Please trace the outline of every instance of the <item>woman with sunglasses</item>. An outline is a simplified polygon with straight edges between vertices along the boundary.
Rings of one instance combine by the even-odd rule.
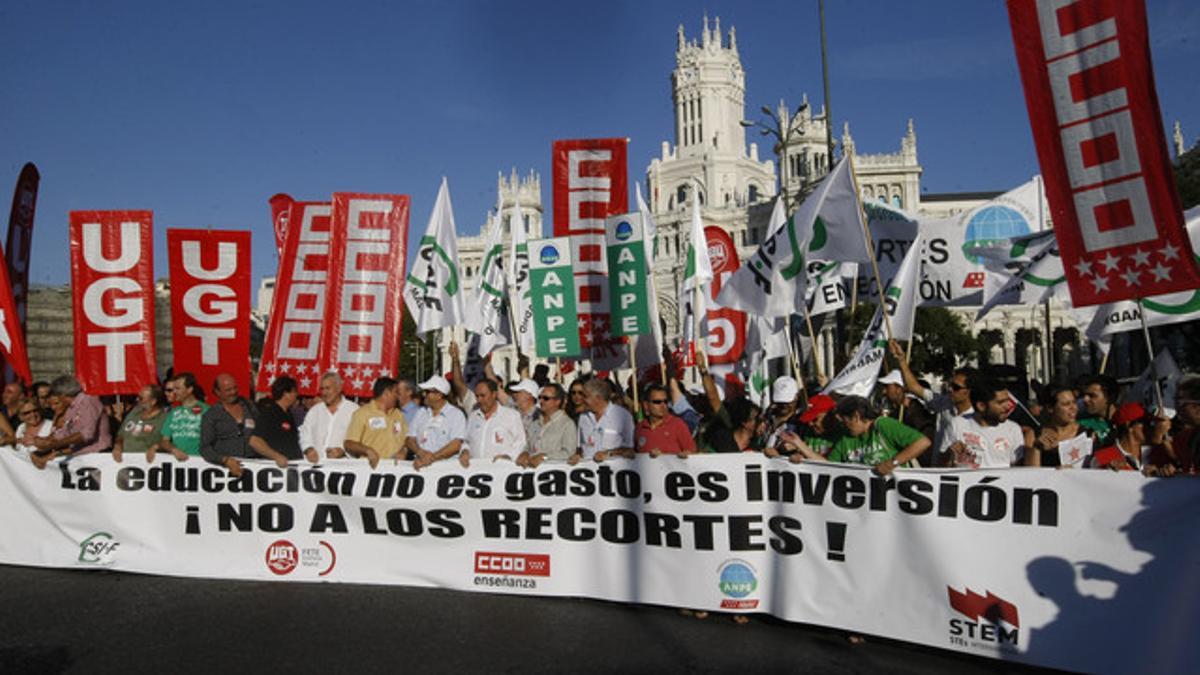
[[[22,402],[18,409],[19,424],[16,431],[15,449],[27,458],[40,449],[32,442],[36,438],[42,438],[50,436],[54,428],[52,419],[45,418],[41,409],[34,400],[27,400]]]

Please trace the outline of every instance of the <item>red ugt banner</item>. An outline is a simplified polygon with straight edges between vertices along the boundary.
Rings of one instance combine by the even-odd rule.
[[[626,361],[625,339],[611,336],[605,244],[605,218],[628,211],[627,140],[622,138],[554,141],[552,150],[554,237],[571,236],[581,344],[596,371],[620,368]]]
[[[292,197],[284,193],[278,193],[269,199],[272,216],[272,223],[277,251],[282,255],[292,205],[295,203]]]
[[[278,270],[261,362],[255,385],[256,391],[269,392],[271,382],[279,375],[289,375],[298,381],[300,395],[311,396],[317,393],[321,371],[323,325],[326,319],[331,241],[331,203],[291,202],[288,221],[296,226],[287,228]]]
[[[136,393],[143,385],[157,383],[155,350],[153,268],[152,249],[152,213],[148,211],[72,211],[70,215],[70,240],[76,373],[82,387],[88,394],[99,395]]]
[[[206,389],[222,371],[234,374],[238,381],[240,394],[249,397],[250,349],[251,233],[247,231],[222,231],[187,229],[168,229],[167,239],[171,293],[172,335],[175,373],[191,372]]]
[[[706,351],[710,365],[735,364],[741,359],[745,348],[746,313],[718,305],[715,300],[723,284],[740,266],[737,250],[732,238],[725,230],[714,226],[705,226],[704,232],[714,277],[709,292],[706,316],[708,329]]]
[[[1008,0],[1010,20],[1034,135],[1062,260],[1074,305],[1084,306],[1200,288],[1200,277],[1186,232],[1169,160],[1150,60],[1145,7],[1140,0]]]
[[[375,378],[394,375],[398,366],[401,342],[401,313],[410,202],[408,195],[333,193],[332,233],[327,317],[322,338],[324,353],[324,370],[337,370],[345,380],[344,392],[349,395],[370,396]]]

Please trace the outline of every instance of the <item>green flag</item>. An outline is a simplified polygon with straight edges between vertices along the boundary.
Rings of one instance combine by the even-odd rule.
[[[541,357],[575,357],[581,353],[574,279],[569,236],[531,241],[528,245],[529,251],[530,295],[536,354]]]
[[[609,217],[606,222],[606,243],[612,328],[612,336],[629,336],[651,333],[651,321],[647,290],[648,284],[642,217],[638,212]]]

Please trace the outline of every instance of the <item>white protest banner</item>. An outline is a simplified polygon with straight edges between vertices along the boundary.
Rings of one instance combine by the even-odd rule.
[[[1179,627],[1200,625],[1200,586],[1177,583],[1179,572],[1200,566],[1200,546],[1189,520],[1176,516],[1200,510],[1200,494],[1188,479],[1148,479],[1134,472],[1018,468],[980,471],[901,470],[882,478],[866,467],[810,462],[798,465],[750,454],[626,460],[576,466],[550,463],[530,472],[506,462],[464,469],[444,461],[417,473],[407,461],[372,471],[364,461],[342,460],[282,467],[249,461],[241,479],[200,461],[147,464],[134,454],[118,465],[107,455],[82,456],[39,471],[13,451],[0,454],[0,560],[8,564],[236,579],[392,584],[548,596],[571,596],[735,612],[752,612],[987,657],[1086,672],[1188,672],[1195,661],[1191,642],[1179,638]],[[1141,649],[1098,649],[1094,637],[1135,619]]]

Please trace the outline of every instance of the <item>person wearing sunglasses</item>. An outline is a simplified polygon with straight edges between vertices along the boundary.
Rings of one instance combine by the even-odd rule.
[[[564,389],[555,382],[542,387],[538,397],[540,415],[531,427],[527,440],[527,449],[518,456],[517,464],[527,468],[535,468],[546,460],[567,461],[578,450],[578,433],[575,421],[568,416],[564,409],[566,395]]]
[[[581,378],[574,381],[570,386],[569,391],[564,410],[571,419],[578,424],[580,418],[587,410],[585,403],[586,397],[584,389],[584,384],[587,380]]]
[[[32,400],[25,400],[18,409],[18,417],[20,421],[16,430],[15,449],[25,457],[29,459],[39,448],[33,443],[34,439],[49,437],[53,430],[53,420],[45,417],[41,408]]]
[[[643,418],[635,427],[636,450],[640,453],[647,453],[652,457],[657,457],[662,454],[670,454],[685,457],[696,452],[695,442],[685,422],[670,411],[670,400],[666,388],[659,384],[650,384],[644,390],[641,400]]]
[[[932,448],[941,448],[944,434],[954,419],[970,414],[973,410],[970,393],[971,388],[979,373],[974,368],[964,367],[955,369],[945,384],[943,393],[938,394],[921,384],[907,363],[903,347],[895,340],[889,340],[889,350],[898,363],[905,389],[923,402],[927,411],[936,417],[935,431]]]

